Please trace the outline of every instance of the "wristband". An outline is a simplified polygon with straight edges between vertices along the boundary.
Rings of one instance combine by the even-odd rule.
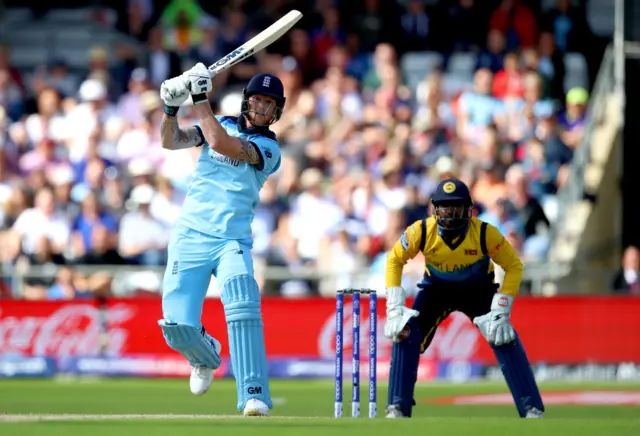
[[[175,117],[177,114],[179,110],[179,107],[169,106],[165,104],[164,107],[164,113],[168,115],[168,116]]]
[[[203,94],[197,94],[193,95],[192,93],[192,98],[193,104],[203,103],[207,101],[208,101],[206,93],[201,93]]]

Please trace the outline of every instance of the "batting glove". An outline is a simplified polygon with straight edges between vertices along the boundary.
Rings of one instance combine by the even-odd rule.
[[[503,293],[496,293],[493,298],[490,312],[484,315],[474,318],[473,322],[479,328],[483,335],[489,343],[498,346],[505,345],[515,340],[516,334],[514,329],[510,322],[510,313],[514,301],[514,297]]]
[[[213,90],[213,85],[210,71],[208,69],[203,63],[199,63],[182,75],[182,76],[187,84],[189,90],[194,104],[207,102],[207,98],[206,93]]]
[[[386,289],[386,313],[387,319],[384,326],[384,333],[387,338],[396,340],[410,319],[419,315],[418,311],[411,309],[405,306],[406,298],[402,287],[392,287]]]
[[[165,113],[171,116],[175,116],[180,106],[188,100],[190,94],[183,76],[179,76],[164,81],[161,86],[160,91],[160,96],[163,101],[165,106],[164,109]]]

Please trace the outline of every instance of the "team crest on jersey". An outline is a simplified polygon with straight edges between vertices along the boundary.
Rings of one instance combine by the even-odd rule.
[[[409,246],[406,236],[406,233],[403,233],[400,239],[401,244],[405,251],[408,250]]]
[[[271,148],[264,148],[264,152],[265,156],[269,159],[272,158],[272,153],[270,149]]]
[[[209,157],[221,163],[229,165],[236,167],[238,167],[240,163],[240,161],[218,153],[211,149],[209,149],[208,153]]]
[[[456,189],[456,187],[455,183],[451,182],[446,182],[448,183],[444,184],[443,188],[442,188],[445,193],[449,194],[453,193]]]

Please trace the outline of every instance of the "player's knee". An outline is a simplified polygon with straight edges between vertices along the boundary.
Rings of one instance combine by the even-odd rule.
[[[261,319],[260,308],[260,292],[256,281],[252,276],[246,275],[239,275],[230,278],[223,284],[222,295],[221,299],[224,307],[225,315],[227,322]]]

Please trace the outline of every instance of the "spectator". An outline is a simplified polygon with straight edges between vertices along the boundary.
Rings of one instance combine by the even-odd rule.
[[[311,36],[315,49],[315,53],[319,60],[322,66],[326,67],[328,59],[328,54],[331,48],[337,45],[346,44],[346,34],[340,22],[340,16],[338,10],[334,8],[327,8],[323,13],[323,20],[321,25],[312,32]]]
[[[560,116],[560,125],[562,129],[562,140],[569,148],[576,149],[582,140],[584,133],[584,128],[586,120],[586,111],[589,98],[588,92],[585,89],[576,87],[571,89],[567,94],[566,101],[566,109]]]
[[[158,89],[164,80],[182,74],[182,67],[179,55],[174,51],[170,50],[166,50],[163,41],[163,31],[161,27],[155,27],[150,30],[147,42],[147,49],[144,60],[141,66],[149,72],[149,78],[154,87]]]
[[[153,217],[161,223],[168,231],[175,226],[180,216],[181,206],[183,202],[184,198],[183,194],[175,188],[169,179],[162,177],[156,178],[157,191],[152,200],[150,206],[150,212]]]
[[[403,51],[423,51],[431,45],[430,38],[431,34],[430,29],[430,19],[425,9],[424,3],[420,0],[411,0],[405,5],[405,10],[401,15],[400,20],[403,31]]]
[[[29,142],[36,143],[44,139],[50,139],[54,141],[61,141],[66,139],[67,130],[67,126],[64,114],[62,113],[61,96],[57,90],[49,87],[45,87],[37,94],[37,112],[27,116],[24,123]],[[75,88],[71,95],[75,94],[77,88]]]
[[[310,168],[302,173],[300,177],[302,192],[293,205],[291,213],[290,228],[291,235],[298,241],[298,255],[302,261],[314,263],[318,258],[320,241],[325,234],[334,232],[343,218],[343,214],[333,201],[324,196],[322,187],[323,179],[322,173],[318,169]]]
[[[44,188],[36,193],[34,207],[24,210],[17,218],[12,227],[13,233],[12,240],[13,254],[11,258],[16,259],[24,253],[31,263],[38,264],[50,262],[61,264],[65,263],[64,254],[69,242],[71,230],[69,222],[55,210],[54,193],[48,188]]]
[[[65,165],[58,168],[49,175],[49,180],[54,190],[56,209],[68,222],[73,222],[79,212],[80,209],[78,205],[72,197],[72,190],[75,177],[74,173],[70,166]]]
[[[478,54],[476,69],[487,68],[493,73],[500,71],[504,65],[504,57],[506,53],[506,45],[505,36],[499,31],[494,29],[488,32],[486,47]]]
[[[46,138],[42,138],[37,144],[35,149],[23,155],[19,161],[19,165],[22,175],[27,177],[36,171],[43,171],[46,173],[52,172],[64,164],[61,160],[56,157],[56,151],[57,145],[53,140]]]
[[[525,172],[521,166],[517,165],[513,165],[508,169],[505,177],[507,186],[508,197],[516,213],[517,219],[517,225],[525,239],[538,235],[545,236],[550,224],[539,202],[534,198],[530,196]]]
[[[112,122],[119,122],[121,118],[117,111],[117,108],[110,102],[107,88],[100,80],[90,79],[82,83],[79,92],[81,103],[76,106],[66,115],[67,123],[66,140],[68,148],[69,158],[72,163],[76,163],[83,159],[87,152],[92,135],[100,134],[103,128]]]
[[[542,21],[542,26],[544,30],[552,34],[554,41],[560,52],[564,53],[571,51],[584,52],[588,49],[591,33],[584,12],[572,4],[572,0],[556,0],[556,6],[544,14]]]
[[[499,100],[491,95],[492,81],[493,77],[491,71],[483,68],[476,71],[474,78],[474,87],[473,91],[466,92],[461,96],[459,106],[459,114],[457,132],[460,138],[471,142],[475,142],[479,141],[486,127],[492,124],[499,122],[503,111],[503,107]]]
[[[382,0],[365,0],[362,12],[358,13],[354,18],[354,23],[353,27],[359,36],[360,44],[360,48],[365,51],[370,52],[374,50],[377,44],[381,42],[384,38],[386,31],[389,31],[385,18],[383,4]]]
[[[118,105],[118,113],[133,126],[139,126],[145,120],[142,112],[141,97],[144,92],[152,89],[152,85],[149,79],[148,71],[143,68],[136,68],[132,73],[129,79],[127,92],[119,98]]]
[[[506,48],[510,50],[517,47],[528,48],[535,46],[537,42],[537,27],[535,17],[530,9],[523,5],[521,0],[502,0],[500,4],[496,9],[491,16],[489,26],[490,30],[497,30],[506,38]]]
[[[622,259],[620,271],[616,275],[613,281],[612,286],[614,291],[620,293],[625,293],[635,295],[640,295],[640,249],[635,246],[630,246],[625,249]]]
[[[58,270],[54,284],[46,290],[47,300],[71,300],[79,297],[82,292],[79,292],[76,286],[77,279],[72,268],[68,267],[63,267]]]
[[[53,59],[46,68],[40,71],[41,76],[39,78],[45,86],[58,92],[64,98],[74,96],[78,88],[78,78],[75,74],[71,72],[69,67],[64,59]]]
[[[6,113],[9,119],[16,120],[22,116],[25,110],[24,105],[22,92],[18,84],[14,80],[9,69],[7,68],[0,67],[0,107],[2,107]]]
[[[565,72],[564,57],[562,53],[557,47],[552,34],[548,32],[543,32],[540,36],[538,51],[539,52],[538,71],[545,80],[545,87],[544,96],[558,101],[562,101],[564,97],[564,84]]]
[[[88,192],[81,203],[81,210],[72,226],[72,249],[74,257],[83,258],[89,253],[93,252],[93,244],[94,234],[97,228],[103,228],[107,232],[109,243],[106,248],[114,248],[117,244],[117,224],[113,217],[101,210],[98,197],[95,192]]]
[[[197,45],[200,41],[201,36],[197,25],[199,20],[207,14],[201,7],[198,0],[172,0],[163,11],[159,21],[165,30],[166,38],[165,48],[171,50],[182,53],[186,52],[193,46]]]
[[[220,30],[220,24],[218,20],[210,17],[200,18],[200,25],[202,29],[202,36],[199,43],[191,45],[188,56],[193,64],[200,62],[204,63],[206,65],[211,65],[215,63],[227,53],[222,51],[218,42],[218,37]]]
[[[10,59],[11,55],[11,49],[9,45],[0,42],[0,71],[7,71],[12,83],[13,83],[17,86],[21,93],[25,91],[25,84],[23,78],[22,72],[17,68],[11,65]]]
[[[119,18],[121,18],[120,28],[127,34],[132,36],[140,41],[146,41],[154,13],[154,2],[150,0],[128,0],[126,13],[122,14]]]
[[[492,92],[493,96],[501,100],[505,99],[507,97],[521,97],[523,93],[523,75],[520,68],[519,61],[519,57],[517,53],[511,52],[504,57],[504,67],[496,73],[492,87]]]
[[[555,193],[555,188],[556,178],[558,174],[556,169],[545,159],[545,151],[544,144],[536,138],[531,138],[524,143],[525,157],[523,161],[523,167],[529,181],[529,188],[532,196],[539,199],[550,193]]]
[[[119,254],[129,263],[138,265],[159,266],[163,264],[165,260],[168,241],[168,233],[161,223],[150,215],[150,205],[155,194],[154,190],[151,185],[144,184],[135,187],[132,191],[130,199],[133,209],[122,217],[119,230]]]

